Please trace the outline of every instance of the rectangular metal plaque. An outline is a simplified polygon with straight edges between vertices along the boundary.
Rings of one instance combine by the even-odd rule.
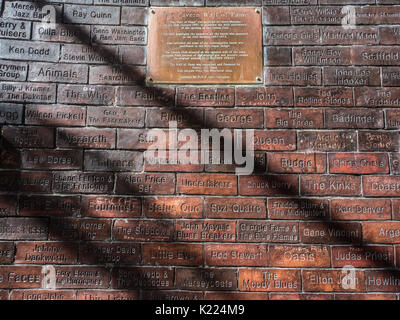
[[[148,81],[163,84],[195,84],[212,83],[219,84],[223,83],[230,84],[258,84],[263,82],[262,29],[260,8],[151,8],[150,13],[148,59],[149,70]]]

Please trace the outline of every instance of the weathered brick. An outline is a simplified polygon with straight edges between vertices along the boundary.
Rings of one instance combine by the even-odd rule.
[[[400,222],[395,222],[388,221],[384,222],[363,222],[363,236],[364,242],[371,243],[376,243],[395,244],[400,243]]]
[[[264,199],[256,198],[242,198],[234,197],[236,198],[222,197],[206,197],[206,210],[207,218],[218,218],[225,219],[238,218],[261,219],[266,217],[266,204]]]
[[[177,174],[177,192],[187,194],[195,194],[218,195],[237,195],[237,181],[236,176],[232,175],[224,174]]]
[[[25,169],[59,170],[78,169],[82,169],[82,151],[77,151],[71,152],[71,150],[53,150],[39,149],[37,150],[26,150],[22,151],[21,157],[22,163],[22,168]]]
[[[59,58],[60,50],[60,46],[56,44],[41,42],[37,43],[35,42],[31,42],[16,40],[2,40],[2,46],[0,49],[0,58],[9,59],[40,61],[58,62]]]
[[[91,26],[91,42],[98,44],[117,44],[142,45],[146,45],[147,41],[147,28],[139,26]]]
[[[27,77],[28,68],[28,64],[25,62],[12,61],[4,60],[0,60],[0,80],[11,81],[25,81]]]
[[[364,176],[363,179],[363,194],[366,196],[372,196],[376,197],[391,196],[397,197],[400,190],[400,177],[394,176]]]
[[[126,7],[125,4],[122,8],[121,15],[121,24],[145,25],[147,25],[148,21],[148,11],[146,8]]]
[[[53,180],[53,191],[57,193],[107,193],[112,192],[114,185],[114,177],[112,173],[104,173],[100,172],[96,173],[82,172],[64,171],[54,173]]]
[[[152,194],[173,194],[175,191],[175,174],[171,173],[145,173],[141,174],[119,173],[117,174],[116,191],[117,194],[151,195]]]
[[[296,65],[312,65],[327,66],[350,65],[351,63],[351,52],[350,47],[296,47],[293,49],[294,63]]]
[[[329,172],[335,174],[339,173],[354,174],[368,174],[385,173],[389,173],[389,167],[388,158],[386,154],[378,153],[331,153],[328,155],[329,167]]]
[[[270,245],[268,249],[269,266],[278,267],[330,267],[330,251],[328,246],[310,245]]]
[[[354,276],[350,279],[347,275],[347,273],[342,273],[342,270],[322,269],[317,269],[313,270],[303,270],[302,276],[302,280],[303,290],[307,291],[316,292],[320,291],[325,292],[365,292],[365,276],[363,271],[356,270]]]
[[[393,176],[394,175],[400,175],[400,154],[398,153],[391,153],[390,156],[390,170]]]
[[[51,218],[49,239],[52,240],[74,241],[79,240],[83,240],[87,241],[94,240],[109,240],[111,235],[111,221],[106,219],[91,219],[69,218]]]
[[[298,175],[251,175],[247,176],[239,176],[239,193],[242,195],[258,195],[272,196],[294,194],[294,195],[298,194]]]
[[[360,223],[352,222],[300,222],[300,241],[303,243],[312,243],[335,244],[349,244],[360,243],[362,240],[362,232]]]
[[[74,64],[63,64],[59,63],[55,64],[45,63],[31,63],[30,66],[28,78],[29,81],[39,82],[43,82],[82,83],[86,83],[88,74],[88,66],[84,65]]]
[[[317,67],[267,67],[265,71],[265,85],[277,85],[308,86],[317,86],[322,84],[321,68]]]
[[[80,245],[79,250],[79,259],[82,264],[118,264],[116,265],[125,264],[136,264],[140,263],[141,259],[141,253],[140,244],[124,243],[115,243],[95,242],[97,243],[84,244]]]
[[[274,26],[272,27],[264,27],[264,45],[282,45],[286,46],[291,45],[311,45],[320,44],[320,29],[312,26],[279,26]]]
[[[368,292],[377,292],[375,291],[384,292],[398,292],[400,285],[399,286],[400,278],[395,270],[372,270],[370,271],[366,271],[365,276],[366,286]]]
[[[301,274],[300,270],[292,269],[239,269],[239,291],[263,291],[267,292],[278,291],[301,291]]]
[[[0,288],[10,289],[19,288],[42,288],[42,281],[44,280],[44,276],[42,272],[42,267],[38,266],[0,266]]]
[[[298,151],[325,151],[329,152],[342,151],[355,151],[357,147],[357,135],[355,131],[319,131],[303,131],[299,132],[298,137]]]
[[[144,81],[146,72],[145,67],[141,66],[128,66],[130,67],[112,65],[112,66],[106,65],[108,66],[91,66],[89,76],[89,83],[92,84],[139,84]]]
[[[290,23],[290,14],[289,7],[266,7],[264,8],[263,9],[263,16],[262,21],[263,25],[289,25]]]
[[[172,265],[197,266],[201,266],[203,262],[203,246],[199,244],[142,244],[143,260],[143,264]]]
[[[396,26],[379,26],[380,43],[382,44],[389,45],[396,45],[399,43],[400,37],[400,29]]]
[[[119,49],[119,63],[125,64],[124,65],[125,69],[129,69],[128,64],[138,65],[142,65],[146,64],[147,57],[146,52],[146,47],[144,46],[136,46],[132,45],[130,46],[120,46]]]
[[[200,269],[198,268],[194,269],[176,268],[175,280],[177,287],[181,288],[185,290],[205,290],[205,289],[218,291],[235,290],[237,289],[237,275],[235,270],[219,268],[217,269],[210,268],[206,269]]]
[[[64,14],[63,19],[65,23],[73,23],[92,24],[96,25],[99,24],[114,25],[119,24],[120,18],[120,8],[112,6],[91,6],[77,5],[73,5],[66,4],[64,7]]]
[[[37,22],[33,23],[32,36],[32,40],[43,41],[57,42],[78,43],[85,43],[89,42],[90,38],[90,26],[84,25],[76,25],[62,24],[58,23],[54,26],[50,26],[46,23]]]
[[[326,173],[326,155],[321,153],[312,153],[308,154],[302,153],[267,153],[267,171],[271,172],[280,173]]]
[[[354,28],[350,28],[346,29],[341,26],[328,26],[326,27],[322,27],[321,32],[322,44],[337,45],[354,45],[373,44],[377,44],[379,40],[378,33],[378,27],[358,26],[354,26]],[[382,33],[381,36],[382,39]]]
[[[144,167],[145,171],[179,172],[200,172],[204,170],[204,166],[201,162],[200,154],[196,159],[197,163],[190,161],[188,164],[186,159],[183,158],[183,154],[177,150],[169,150],[165,152],[165,154],[160,153],[160,151],[153,152],[153,150],[144,153]],[[185,151],[184,155],[191,159],[190,151]]]
[[[261,292],[255,293],[257,292],[218,292],[209,291],[205,292],[204,300],[240,300],[240,301],[247,300],[269,300],[268,293]]]
[[[382,70],[382,85],[385,86],[393,86],[398,87],[400,84],[400,67],[383,67]]]
[[[85,151],[84,158],[84,166],[85,170],[92,171],[108,171],[112,172],[121,171],[141,171],[143,168],[143,155],[141,152],[129,151],[113,151]]]
[[[111,275],[112,283],[112,288],[117,289],[136,289],[140,288],[149,289],[169,289],[174,287],[174,269],[165,267],[132,267],[130,268],[114,268]]]
[[[18,126],[20,127],[12,126],[3,126],[2,131],[2,137],[11,145],[15,147],[24,148],[28,148],[30,147],[35,148],[42,147],[46,148],[50,148],[54,146],[54,129],[46,127],[26,127]]]
[[[323,110],[317,109],[302,109],[298,108],[294,109],[265,109],[265,128],[288,129],[292,128],[301,129],[305,129],[322,128],[324,120]]]
[[[46,216],[72,216],[77,215],[81,212],[80,200],[79,196],[54,196],[32,195],[24,195],[19,197],[19,214],[22,216],[40,216],[44,212],[46,212]]]
[[[294,24],[306,25],[308,24],[313,25],[342,24],[342,21],[346,14],[342,12],[342,7],[338,6],[333,7],[329,6],[310,6],[302,7],[291,7],[290,13],[291,15],[291,23]]]
[[[206,265],[213,266],[267,266],[267,249],[266,245],[236,244],[211,244],[205,246],[205,261]]]
[[[223,109],[217,108],[219,109],[206,109],[205,114],[205,121],[206,127],[215,128],[263,128],[263,119],[264,115],[263,110],[257,109]]]
[[[299,226],[298,222],[278,221],[266,221],[268,222],[258,221],[240,220],[238,223],[238,241],[244,242],[269,243],[269,242],[276,243],[295,243],[299,242],[299,236],[298,238],[299,230]]]
[[[54,126],[81,126],[85,125],[86,112],[86,108],[82,107],[75,106],[59,105],[27,105],[25,108],[25,124],[37,125]]]
[[[234,221],[208,220],[201,221],[201,220],[181,220],[177,221],[175,229],[175,239],[178,241],[197,241],[209,242],[207,241],[233,242],[235,241],[236,233],[236,226]]]
[[[255,150],[270,151],[277,151],[296,150],[296,138],[295,131],[276,131],[270,130],[266,131],[262,130],[254,130],[254,146]]]
[[[326,196],[331,196],[335,195],[340,196],[359,196],[361,193],[361,178],[356,176],[334,175],[300,175],[300,194],[303,195]]]
[[[23,105],[4,103],[6,104],[0,104],[0,124],[21,124],[22,120],[23,110]]]
[[[12,300],[28,300],[33,301],[64,300],[75,300],[75,292],[70,290],[22,290],[18,289],[12,291],[10,298]]]
[[[355,65],[400,65],[400,56],[398,47],[383,46],[379,46],[371,47],[372,46],[364,47],[356,47],[352,47],[352,63]]]
[[[7,82],[3,82],[0,87],[0,101],[19,102],[47,103],[55,103],[56,97],[56,84],[40,83],[29,83]]]
[[[391,205],[390,200],[386,199],[331,199],[331,213],[332,219],[337,220],[391,220]]]
[[[175,100],[175,89],[169,88],[156,88],[148,87],[144,88],[140,87],[131,86],[129,87],[120,87],[118,93],[118,105],[144,106],[162,106],[167,107],[173,105]]]
[[[140,198],[132,197],[101,196],[82,196],[82,215],[89,217],[109,218],[126,217],[137,217],[141,216],[141,202]]]
[[[380,300],[397,300],[397,298],[396,294],[372,293],[365,293],[367,294],[359,293],[339,293],[335,294],[335,300],[359,300],[357,301],[364,300],[375,300],[373,301]]]
[[[324,88],[295,88],[295,102],[296,106],[301,107],[307,107],[311,106],[320,107],[331,107],[335,106],[339,107],[344,106],[354,106],[353,97],[353,93],[351,88],[328,88],[322,87]]]
[[[96,64],[107,64],[112,63],[114,64],[119,62],[118,53],[118,48],[115,46],[100,45],[96,45],[72,44],[63,44],[61,48],[61,62],[85,63]]]
[[[171,241],[173,238],[173,226],[172,222],[168,221],[138,220],[118,220],[114,222],[113,231],[113,239],[120,241],[155,241],[160,242]]]
[[[349,265],[359,268],[360,267],[391,267],[394,263],[394,259],[393,248],[390,246],[364,246],[360,247],[346,246],[333,246],[332,249],[332,267],[343,267]]]
[[[131,290],[127,291],[119,290],[112,290],[114,291],[106,290],[80,290],[78,291],[77,292],[77,300],[91,300],[89,301],[98,300],[121,301],[134,300],[138,300],[139,295],[137,291]]]
[[[78,252],[78,247],[76,244],[65,242],[17,242],[16,247],[15,263],[24,264],[74,264],[77,262]]]
[[[31,26],[31,22],[25,22],[12,19],[0,19],[0,34],[1,38],[16,39],[22,40],[22,39],[26,40],[30,40]],[[17,19],[21,17],[16,17]]]
[[[204,209],[203,203],[203,199],[199,197],[175,197],[148,197],[144,198],[144,204],[143,209],[146,216],[150,218],[202,218]]]
[[[13,263],[15,253],[14,244],[13,242],[0,242],[0,263],[3,264],[9,264]]]
[[[287,300],[291,301],[296,300],[304,301],[325,300],[334,300],[334,298],[333,294],[321,293],[270,293],[269,296],[270,296],[270,300],[283,300],[287,301]]]
[[[354,129],[359,128],[382,129],[384,126],[384,115],[383,110],[365,109],[343,109],[330,108],[325,110],[325,124],[327,128],[335,129],[338,128],[349,128]]]
[[[355,101],[357,106],[370,107],[400,107],[400,88],[368,88],[365,87],[361,88],[354,88]]]
[[[203,127],[204,119],[204,110],[200,108],[199,109],[195,108],[173,108],[175,109],[167,108],[146,108],[146,127],[166,128],[170,126],[171,121],[175,121],[177,123],[177,127],[181,128],[181,127],[185,128],[186,127],[192,128]],[[193,121],[194,118],[197,121]]]
[[[4,7],[3,18],[11,18],[21,20],[28,20],[41,21],[48,12],[42,12],[42,9],[45,4],[40,2],[32,1],[8,1],[4,3]],[[56,16],[57,20],[59,20],[62,7],[61,5],[53,5],[56,11]]]
[[[101,127],[144,127],[145,110],[141,108],[127,108],[123,107],[119,108],[113,107],[87,107],[87,124],[96,126]]]
[[[115,98],[115,88],[111,86],[96,86],[92,85],[88,86],[80,85],[62,85],[64,84],[58,86],[58,92],[57,101],[60,103],[81,104],[96,105],[113,105]]]
[[[372,67],[324,67],[323,70],[324,85],[341,86],[379,86],[381,81],[380,78],[380,69]]]
[[[295,219],[308,220],[318,219],[327,220],[329,217],[329,204],[328,200],[318,199],[306,199],[302,198],[298,199],[282,198],[270,198],[268,201],[268,218],[272,219],[287,220]]]
[[[236,90],[236,105],[239,106],[293,106],[293,94],[291,88],[270,88],[264,87],[260,88],[242,87],[238,87]]]
[[[360,131],[358,136],[359,140],[359,150],[362,151],[399,151],[399,132],[367,131]]]
[[[55,266],[55,284],[56,288],[65,289],[88,288],[96,289],[105,288],[109,288],[109,283],[110,273],[108,269],[101,267],[74,266],[69,267],[59,266]]]
[[[2,218],[0,221],[0,240],[46,240],[48,235],[48,219],[42,218]]]
[[[223,107],[221,106],[229,107],[234,105],[235,99],[235,92],[234,88],[202,88],[184,87],[178,88],[177,97],[177,106],[216,106]]]
[[[264,47],[264,65],[267,66],[283,66],[288,65],[286,66],[292,65],[292,50],[291,48],[283,47],[275,47],[272,46],[268,47]]]
[[[58,128],[57,133],[57,146],[61,147],[84,148],[111,149],[115,147],[115,139],[116,133],[114,129],[108,129],[86,128],[81,129],[69,128]]]
[[[2,195],[4,196],[0,196],[0,217],[15,216],[17,212],[17,199],[16,195]]]

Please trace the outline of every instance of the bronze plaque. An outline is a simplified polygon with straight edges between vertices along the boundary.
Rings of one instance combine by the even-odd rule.
[[[262,36],[261,9],[257,8],[151,8],[150,14],[148,60],[149,70],[148,81],[161,84],[176,84],[180,83],[191,84],[213,83],[218,84],[224,83],[231,84],[258,84],[263,83]]]

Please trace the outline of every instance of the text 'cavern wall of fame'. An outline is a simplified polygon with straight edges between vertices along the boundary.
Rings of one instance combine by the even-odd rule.
[[[149,72],[148,81],[156,83],[183,83],[190,84],[213,83],[244,83],[249,84],[263,83],[262,60],[262,36],[261,11],[256,8],[151,8],[149,32],[149,50],[148,54]]]

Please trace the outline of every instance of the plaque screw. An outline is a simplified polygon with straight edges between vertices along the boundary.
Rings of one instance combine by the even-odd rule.
[[[255,9],[255,12],[259,14],[261,13],[260,9],[256,8],[258,9]]]
[[[151,9],[151,13],[154,14],[157,12],[153,9]]]
[[[148,80],[149,82],[153,82],[153,78],[151,77],[149,77]]]
[[[261,77],[257,77],[256,80],[258,82],[262,82],[262,78]]]

